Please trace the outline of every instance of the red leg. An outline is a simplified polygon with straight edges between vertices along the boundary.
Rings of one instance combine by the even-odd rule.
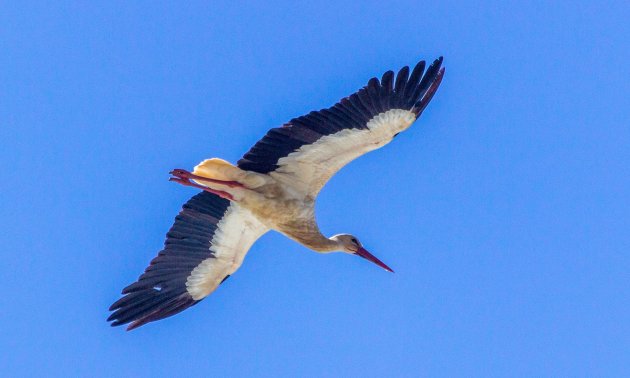
[[[169,173],[176,177],[183,179],[191,179],[199,181],[204,181],[224,185],[230,187],[244,187],[244,185],[236,181],[227,181],[208,178],[196,175],[192,173],[182,169],[175,169]]]
[[[182,185],[196,188],[212,193],[221,197],[222,198],[230,200],[234,200],[234,197],[229,193],[222,191],[216,190],[191,182],[189,179],[177,177],[172,177],[168,179],[171,181],[176,182]]]

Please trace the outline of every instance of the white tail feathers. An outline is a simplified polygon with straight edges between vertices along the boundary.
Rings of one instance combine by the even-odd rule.
[[[216,158],[212,158],[203,161],[195,167],[192,173],[196,175],[223,181],[236,181],[250,188],[254,188],[264,184],[265,182],[264,178],[253,172],[246,171],[241,169],[222,159]]]
[[[238,177],[241,170],[224,160],[217,158],[211,158],[203,161],[195,167],[192,173],[204,177],[225,181],[238,181]]]

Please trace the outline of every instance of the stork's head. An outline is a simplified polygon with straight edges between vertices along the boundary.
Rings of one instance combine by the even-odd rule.
[[[361,243],[355,236],[348,234],[339,234],[331,237],[331,239],[337,242],[341,251],[347,253],[357,255],[370,261],[374,263],[380,267],[388,271],[393,273],[394,271],[381,261],[365,249],[363,247]]]

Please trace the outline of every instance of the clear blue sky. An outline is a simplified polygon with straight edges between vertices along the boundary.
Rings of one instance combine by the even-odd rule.
[[[627,2],[427,2],[274,2],[272,7],[253,2],[134,3],[116,2],[46,5],[14,1],[0,5],[0,212],[0,283],[0,370],[12,376],[349,376],[629,376],[630,370],[630,9]],[[202,159],[216,156],[235,161],[267,130],[303,113],[326,107],[364,85],[370,77],[443,54],[447,70],[442,86],[419,122],[385,148],[355,161],[336,176],[323,191],[316,211],[324,233],[352,232],[397,272],[391,275],[360,259],[345,255],[317,255],[275,233],[266,235],[254,246],[241,269],[208,299],[181,314],[128,333],[104,322],[122,287],[135,280],[162,245],[164,235],[183,202],[196,191],[166,181],[170,168],[191,168]]]

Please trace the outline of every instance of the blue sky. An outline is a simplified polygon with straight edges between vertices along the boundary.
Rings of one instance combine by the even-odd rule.
[[[1,223],[0,370],[15,376],[394,376],[618,376],[630,374],[630,124],[630,51],[627,2],[396,2],[273,2],[210,2],[123,2],[42,4],[15,2],[0,5],[0,105]],[[316,211],[324,233],[351,232],[397,272],[391,275],[360,259],[345,255],[320,256],[276,234],[267,234],[254,246],[241,269],[207,300],[177,316],[128,333],[106,324],[107,307],[118,298],[120,289],[137,278],[162,245],[164,235],[183,202],[196,191],[167,182],[170,168],[191,168],[202,159],[215,156],[235,161],[267,130],[303,113],[326,107],[364,85],[370,77],[443,54],[447,76],[421,119],[391,144],[350,164],[323,189]]]

